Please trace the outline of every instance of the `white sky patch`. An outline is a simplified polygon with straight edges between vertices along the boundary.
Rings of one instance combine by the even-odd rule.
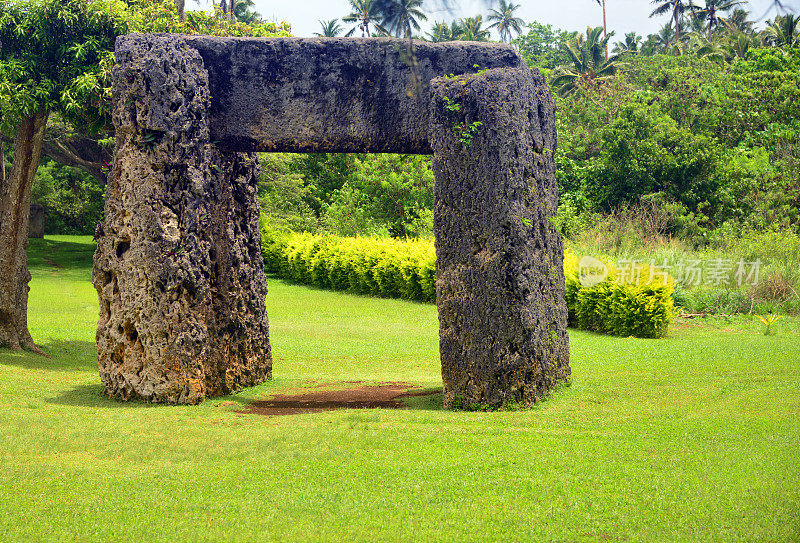
[[[339,19],[349,13],[349,3],[345,0],[255,0],[255,8],[267,20],[285,20],[291,23],[296,36],[309,37],[320,31],[319,20]],[[602,12],[595,0],[568,0],[546,1],[516,0],[521,6],[517,15],[527,22],[536,21],[566,30],[584,30],[588,26],[602,26]],[[649,15],[653,8],[648,0],[607,0],[607,17],[609,29],[618,32],[612,42],[623,37],[626,32],[635,31],[642,35],[655,32],[669,20],[666,16],[650,19]],[[488,0],[465,0],[454,2],[455,9],[452,14],[442,10],[434,1],[428,0],[426,4],[426,12],[430,20],[423,30],[428,30],[433,20],[450,20],[481,14],[486,18],[489,10]],[[752,18],[760,18],[772,4],[772,0],[754,0],[744,7],[752,12]],[[800,12],[800,0],[783,1],[784,6],[792,7],[796,12]],[[200,0],[200,6],[205,7],[211,2]],[[767,17],[774,17],[774,10]],[[697,0],[697,4],[703,4],[703,0]]]

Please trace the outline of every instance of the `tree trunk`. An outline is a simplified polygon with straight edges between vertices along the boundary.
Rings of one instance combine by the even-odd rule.
[[[34,343],[27,326],[27,309],[30,275],[27,265],[27,255],[29,216],[32,185],[39,163],[46,124],[49,112],[43,111],[23,120],[18,127],[15,136],[12,169],[0,195],[0,346],[7,346],[14,350],[26,349],[43,354]]]
[[[175,6],[176,6],[179,17],[179,19],[181,23],[185,22],[185,0],[175,0]]]
[[[5,155],[4,146],[1,138],[0,141],[0,191],[0,195],[2,195],[5,189],[6,172]]]
[[[605,60],[608,60],[608,39],[607,30],[606,9],[606,5],[605,0],[602,0],[603,22],[604,33],[605,49]]]

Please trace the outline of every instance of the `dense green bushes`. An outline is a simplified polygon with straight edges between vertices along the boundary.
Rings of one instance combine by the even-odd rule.
[[[262,227],[262,248],[266,270],[297,282],[335,290],[432,302],[436,300],[435,269],[435,251],[432,240],[399,240],[387,238],[353,238],[315,235],[307,233],[283,233]],[[650,282],[650,270],[646,265],[641,267],[637,284],[628,284],[617,280],[617,270],[609,264],[610,273],[605,281],[590,287],[583,287],[579,282],[578,257],[568,253],[565,260],[567,296],[570,324],[583,329],[620,336],[657,337],[663,335],[672,317],[672,280],[665,281],[654,275]]]
[[[620,336],[657,337],[664,335],[673,315],[673,302],[674,280],[667,275],[663,275],[644,264],[637,264],[635,274],[627,272],[625,280],[621,276],[615,265],[608,259],[601,260],[609,271],[606,279],[592,286],[582,286],[580,278],[579,258],[574,253],[565,253],[565,264],[566,297],[570,324],[581,329]]]
[[[45,234],[93,234],[97,223],[102,220],[104,203],[103,199],[104,187],[98,180],[80,169],[61,165],[45,157],[38,170],[32,189],[32,202],[40,204],[44,207],[45,217]]]
[[[386,238],[352,238],[332,236],[317,236],[307,233],[280,233],[264,229],[262,233],[262,248],[266,270],[300,283],[312,285],[322,288],[347,291],[357,293],[409,299],[433,303],[436,297],[435,276],[435,253],[432,241],[405,241]]]
[[[674,206],[676,219],[667,233],[697,245],[705,245],[726,222],[737,228],[798,230],[800,135],[800,49],[767,48],[750,50],[747,57],[724,66],[697,56],[629,56],[624,70],[595,88],[585,88],[569,96],[557,96],[559,144],[556,156],[563,214],[608,213],[653,197]]]
[[[262,208],[269,218],[272,227],[281,230],[324,232],[347,237],[360,236],[431,237],[433,225],[433,175],[428,157],[412,155],[384,154],[366,154],[360,155],[335,153],[331,154],[270,154],[262,156],[262,174],[259,185]]]

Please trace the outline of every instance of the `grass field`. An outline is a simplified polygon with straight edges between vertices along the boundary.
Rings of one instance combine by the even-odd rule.
[[[93,343],[97,315],[96,296],[90,282],[92,245],[90,238],[54,238],[32,242],[31,332],[53,359],[0,350],[0,541],[267,541],[274,540],[553,541],[800,540],[800,322],[783,319],[769,338],[748,318],[677,323],[664,340],[613,338],[571,331],[573,385],[533,409],[510,412],[472,413],[442,411],[441,397],[417,398],[404,410],[350,410],[272,418],[235,412],[249,400],[307,386],[314,380],[406,381],[426,386],[439,386],[436,307],[412,302],[360,297],[299,287],[272,278],[268,301],[274,357],[274,381],[194,408],[111,402],[101,394]]]

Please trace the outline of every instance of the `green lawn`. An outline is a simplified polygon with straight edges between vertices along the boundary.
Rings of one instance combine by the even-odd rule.
[[[273,418],[235,413],[243,401],[306,385],[311,380],[404,380],[426,386],[440,385],[435,306],[325,292],[271,280],[268,302],[274,355],[274,382],[189,408],[113,402],[102,396],[93,345],[97,311],[91,282],[91,239],[56,237],[32,243],[31,329],[52,359],[0,350],[0,541],[266,541],[270,540],[547,541],[800,540],[800,322],[782,320],[775,336],[765,337],[750,319],[677,324],[664,340],[613,338],[571,330],[573,385],[534,409],[513,412],[471,413],[441,411],[441,397],[417,398],[408,409],[341,411]]]

